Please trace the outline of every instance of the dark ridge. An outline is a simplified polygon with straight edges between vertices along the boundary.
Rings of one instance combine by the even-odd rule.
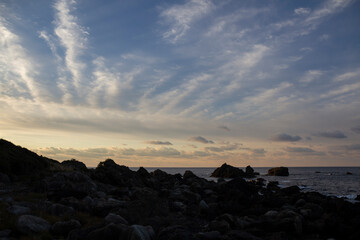
[[[42,156],[40,156],[33,152],[23,147],[17,146],[10,142],[0,138],[0,172],[4,173],[8,175],[32,175],[50,169],[54,166],[54,167],[59,164],[59,162]]]

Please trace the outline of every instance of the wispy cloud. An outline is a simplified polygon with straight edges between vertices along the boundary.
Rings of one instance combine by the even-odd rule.
[[[163,35],[164,39],[165,39],[172,43],[175,43],[181,39],[191,27],[191,24],[195,21],[201,18],[212,10],[214,6],[210,0],[188,0],[185,4],[181,5],[175,5],[163,10],[160,15],[161,17],[165,19],[169,26],[169,28]]]
[[[65,91],[65,95],[74,86],[80,96],[84,94],[84,89],[85,85],[83,84],[84,78],[84,73],[86,69],[86,64],[81,58],[87,48],[87,38],[88,32],[79,23],[77,17],[72,14],[76,0],[60,0],[55,3],[54,7],[56,11],[56,16],[55,25],[56,27],[54,31],[56,35],[60,40],[61,43],[65,50],[65,63],[68,70],[70,71],[72,81],[70,85],[69,79],[63,80],[64,81],[61,85],[63,86],[63,91]]]
[[[299,82],[304,83],[309,83],[315,80],[316,80],[321,77],[324,73],[324,71],[320,70],[310,70],[306,72],[302,78],[300,78]]]
[[[209,144],[213,144],[215,143],[211,140],[209,140],[201,136],[196,136],[198,137],[193,137],[189,138],[189,141],[200,142],[200,143]]]
[[[15,96],[30,97],[37,101],[42,97],[46,97],[47,93],[35,79],[38,77],[37,66],[33,64],[34,60],[29,56],[27,50],[23,47],[23,43],[21,39],[17,34],[10,30],[6,21],[3,17],[0,17],[0,75],[2,79],[0,83],[1,88],[0,93],[6,95]]]
[[[345,73],[338,75],[334,78],[334,81],[337,82],[341,82],[349,80],[356,80],[360,79],[360,69],[356,69],[353,71],[345,72]]]
[[[311,11],[311,9],[309,8],[298,8],[294,10],[294,13],[297,15],[306,15],[310,13]]]

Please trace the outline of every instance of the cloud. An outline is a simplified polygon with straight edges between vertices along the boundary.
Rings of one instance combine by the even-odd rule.
[[[304,83],[309,83],[321,77],[324,73],[324,71],[318,70],[310,70],[298,81]]]
[[[350,129],[356,133],[359,133],[360,135],[360,126],[357,126]]]
[[[34,60],[29,55],[27,50],[23,47],[24,42],[18,35],[11,30],[7,21],[0,15],[0,93],[9,96],[32,98],[35,100],[48,96],[47,92],[37,80],[38,76],[38,70]],[[1,10],[0,14],[2,14]]]
[[[211,140],[208,140],[201,136],[196,136],[198,137],[193,137],[189,138],[189,141],[200,142],[200,143],[209,144],[213,144],[215,143]]]
[[[222,146],[216,147],[204,147],[205,151],[219,152],[232,151],[237,150],[239,149],[239,145],[240,145],[242,144],[238,144],[234,143],[236,144],[227,144]]]
[[[228,131],[230,131],[230,129],[226,126],[223,125],[218,127],[220,129],[222,129]]]
[[[306,15],[310,13],[311,11],[311,9],[309,8],[298,8],[294,10],[295,15]]]
[[[54,31],[57,37],[59,38],[62,45],[65,49],[65,63],[67,68],[71,73],[73,82],[72,83],[78,92],[82,92],[83,90],[84,72],[86,68],[86,64],[80,59],[84,52],[87,48],[87,44],[88,40],[87,37],[88,33],[85,28],[78,24],[78,20],[76,16],[72,15],[76,1],[72,0],[60,0],[55,3],[54,7],[56,11],[56,19],[54,23],[56,27]],[[63,92],[64,90],[66,95],[72,86],[69,84],[68,80],[64,80],[63,85]]]
[[[292,136],[285,133],[281,133],[283,134],[279,134],[271,138],[271,140],[275,141],[286,142],[293,142],[300,141],[302,138],[299,136]]]
[[[214,6],[210,0],[188,0],[185,4],[181,5],[175,5],[163,10],[160,15],[161,17],[165,19],[170,29],[163,34],[163,38],[167,40],[172,43],[176,43],[180,38],[182,38],[191,27],[191,24],[195,21],[201,18],[212,10]]]
[[[327,132],[321,132],[316,134],[316,136],[325,137],[323,138],[328,138],[343,139],[348,137],[342,132],[338,130],[335,131]]]
[[[284,150],[287,152],[296,154],[305,155],[327,155],[323,152],[319,152],[314,150],[315,149],[304,147],[286,147]]]
[[[357,78],[359,79],[360,77],[360,69],[355,69],[357,70],[347,72],[336,76],[334,79],[334,82],[340,82],[348,80],[351,80]]]
[[[154,140],[156,141],[146,141],[147,144],[160,145],[173,145],[171,142],[167,141],[158,141]]]
[[[262,148],[259,148],[255,149],[251,149],[252,154],[253,156],[257,156],[262,157],[260,156],[265,156],[265,153],[268,152],[264,149]]]
[[[337,150],[348,151],[360,151],[360,144],[352,144],[350,145],[345,145],[341,146],[331,147],[331,149],[335,149],[334,148]]]
[[[316,25],[318,24],[320,20],[330,15],[343,10],[346,7],[353,1],[351,0],[327,0],[329,1],[325,1],[323,5],[319,8],[313,11],[312,12],[305,20],[306,23]]]

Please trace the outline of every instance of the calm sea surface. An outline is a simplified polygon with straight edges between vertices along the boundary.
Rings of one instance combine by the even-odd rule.
[[[269,167],[263,168],[264,167],[256,168],[255,166],[254,170],[260,173],[260,177],[268,181],[278,181],[281,187],[285,187],[295,185],[299,186],[304,191],[316,191],[325,195],[343,197],[352,200],[356,198],[356,196],[360,194],[360,167],[289,167],[290,176],[286,177],[265,176]],[[159,168],[160,169],[170,174],[174,174],[178,173],[183,174],[186,170],[190,170],[195,174],[200,177],[216,181],[216,178],[211,178],[210,175],[216,168]],[[158,168],[147,168],[150,173]],[[137,170],[137,168],[132,168],[133,170]]]

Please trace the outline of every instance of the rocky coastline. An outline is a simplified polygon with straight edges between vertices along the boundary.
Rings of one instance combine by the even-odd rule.
[[[187,170],[183,175],[178,174],[172,175],[158,169],[149,173],[144,167],[134,171],[109,159],[102,162],[94,169],[89,169],[81,162],[74,160],[65,161],[61,163],[38,155],[4,140],[0,140],[0,239],[118,239],[141,240],[227,240],[234,239],[244,240],[329,239],[360,239],[360,203],[351,203],[339,198],[325,196],[315,192],[301,192],[297,186],[281,188],[274,182],[269,182],[266,186],[260,178],[248,181],[238,176],[226,181],[220,177],[217,182],[204,179]],[[243,174],[255,174],[249,167]]]

